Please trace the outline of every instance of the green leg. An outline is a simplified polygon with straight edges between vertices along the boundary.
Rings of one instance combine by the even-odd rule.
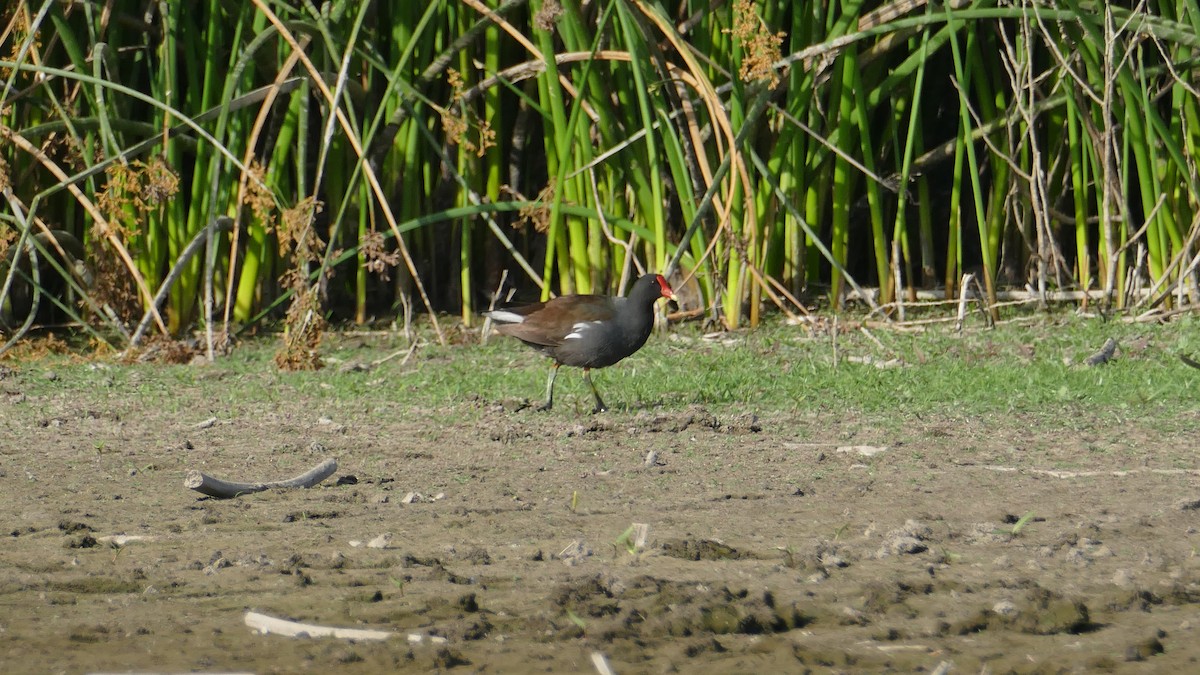
[[[552,409],[553,403],[553,395],[554,385],[558,369],[561,364],[554,363],[547,382],[546,402],[537,408],[538,411],[548,411]]]
[[[584,378],[591,390],[594,396],[596,405],[592,413],[598,413],[606,411],[607,407],[602,400],[590,377],[590,369],[586,368],[584,370]]]

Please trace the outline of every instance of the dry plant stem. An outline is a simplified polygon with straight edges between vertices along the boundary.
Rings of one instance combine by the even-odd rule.
[[[299,54],[312,83],[319,91],[342,128],[345,138],[362,164],[363,173],[388,224],[395,237],[398,248],[429,315],[440,345],[447,345],[446,339],[411,256],[401,234],[389,201],[359,139],[355,134],[349,119],[329,88],[313,62],[303,51],[296,38],[279,17],[263,0],[253,0],[256,7],[271,23],[294,51]]]
[[[153,136],[131,146],[120,153],[96,162],[74,174],[68,180],[72,183],[79,183],[92,176],[103,173],[108,167],[120,162],[125,162],[142,155],[169,139],[182,135],[189,131],[195,132],[198,124],[216,119],[222,112],[231,113],[263,100],[276,85],[265,85],[231,100],[227,103],[221,103],[200,114],[172,127],[164,129],[163,134]],[[282,82],[277,86],[281,93],[289,93],[299,87],[303,78],[295,77]],[[235,163],[239,169],[245,170],[245,163],[240,163],[231,155],[227,155],[226,159]],[[208,139],[215,143],[215,139]]]
[[[419,343],[414,339],[406,350],[399,350],[372,362],[372,367],[377,367],[393,359],[402,354],[405,356],[397,367],[403,367],[410,359],[415,352]]]
[[[968,300],[970,284],[974,281],[974,276],[971,272],[963,275],[960,285],[960,295],[958,303],[957,319],[955,331],[961,333],[965,323],[966,305]]]
[[[899,358],[899,355],[893,350],[887,347],[877,338],[873,335],[865,324],[861,324],[857,327],[859,331],[872,342],[883,352],[893,358]]]
[[[274,634],[289,637],[331,637],[352,640],[386,640],[398,634],[388,631],[330,627],[291,621],[277,618],[248,610],[244,617],[245,625],[262,634]]]
[[[833,40],[823,42],[793,53],[774,63],[773,67],[778,71],[801,60],[806,71],[810,70],[814,64],[820,65],[830,63],[846,46],[870,38],[866,31],[877,26],[898,19],[907,14],[928,4],[928,0],[899,0],[860,17],[858,24],[859,32],[848,34]],[[950,9],[962,8],[968,4],[968,0],[951,0],[947,4]]]
[[[495,290],[491,296],[489,303],[488,312],[494,310],[503,290],[508,278],[508,269],[502,270],[500,279]],[[491,331],[492,319],[486,316],[480,332],[480,344],[487,344]]]
[[[684,43],[672,24],[654,8],[639,0],[634,0],[634,4],[648,20],[656,25],[664,38],[671,43],[679,57],[683,59],[691,77],[686,79],[704,103],[712,122],[721,131],[712,138],[717,144],[717,151],[720,155],[723,144],[733,175],[729,178],[725,201],[714,194],[713,208],[720,214],[719,222],[726,222],[732,210],[732,203],[735,192],[735,182],[741,181],[746,208],[746,227],[751,231],[757,231],[756,210],[752,202],[754,192],[743,149],[738,142],[737,135],[744,135],[744,131],[735,133],[728,112],[707,74],[707,68],[700,63],[690,46]],[[713,184],[714,176],[710,173],[704,152],[705,143],[700,142],[698,125],[693,120],[689,120],[689,133],[693,139],[693,149],[707,189]],[[760,112],[747,114],[746,119],[747,126]],[[681,101],[688,98],[680,95]]]
[[[848,284],[858,296],[870,306],[873,313],[879,311],[879,306],[873,296],[864,292],[862,288],[841,264],[837,262],[831,251],[823,244],[792,202],[782,190],[777,181],[771,176],[766,164],[752,147],[748,153],[752,162],[769,184],[773,192],[780,197],[781,203],[806,233],[812,237],[814,243],[824,258],[839,269],[846,284]],[[795,305],[807,314],[806,310],[803,305],[775,281],[779,289],[793,301]],[[677,251],[676,259],[681,254]],[[756,273],[756,269],[750,268]]]
[[[1015,100],[1015,106],[1025,127],[1020,137],[1031,155],[1033,169],[1031,174],[1025,174],[1010,154],[1001,155],[1014,169],[1015,173],[1023,178],[1028,188],[1027,198],[1032,213],[1036,235],[1036,268],[1037,292],[1043,296],[1047,289],[1047,261],[1053,259],[1058,270],[1058,252],[1053,249],[1054,236],[1051,229],[1044,163],[1036,134],[1038,129],[1034,105],[1037,99],[1037,80],[1033,72],[1034,59],[1032,49],[1034,38],[1028,17],[1023,17],[1019,27],[1019,42],[1024,45],[1020,52],[1001,23],[1001,33],[1004,50],[1001,62],[1008,74],[1013,91],[1017,93]]]
[[[1115,165],[1117,152],[1113,116],[1113,90],[1116,77],[1113,61],[1114,42],[1112,13],[1106,2],[1104,22],[1103,78],[1104,82],[1101,103],[1101,117],[1103,128],[1101,135],[1101,170],[1102,174],[1100,215],[1106,251],[1110,252],[1106,266],[1104,297],[1105,309],[1111,307],[1115,290],[1119,255],[1117,251],[1114,211],[1116,204],[1112,189],[1118,184]]]
[[[1200,305],[1190,305],[1164,311],[1156,309],[1149,310],[1135,317],[1125,319],[1126,322],[1135,323],[1147,323],[1151,322],[1160,323],[1164,323],[1174,317],[1186,314],[1197,313],[1200,309]]]
[[[837,369],[839,360],[838,355],[838,340],[839,326],[838,315],[835,313],[833,320],[833,327],[831,332],[832,354],[833,369]]]
[[[535,59],[509,67],[483,80],[471,87],[463,90],[460,98],[464,101],[470,101],[480,96],[485,91],[493,87],[504,84],[512,84],[539,76],[547,67],[547,61],[540,56],[540,52],[534,51]],[[556,65],[563,65],[591,61],[616,61],[631,62],[633,57],[627,51],[607,50],[599,50],[595,52],[564,52],[553,55]],[[599,117],[593,107],[589,106],[584,109],[593,122],[599,122]],[[570,84],[562,75],[560,81]]]
[[[2,193],[9,205],[20,228],[20,236],[13,249],[13,255],[18,255],[26,249],[30,235],[30,228],[26,219],[24,210],[12,192],[11,187],[5,186]],[[7,298],[15,281],[17,269],[16,264],[10,264],[3,283],[0,287],[0,303]]]
[[[190,261],[206,244],[213,232],[229,232],[232,228],[233,220],[226,216],[220,216],[211,221],[209,225],[198,232],[193,239],[181,253],[178,259],[157,293],[138,326],[130,342],[130,347],[136,347],[139,343],[153,317],[158,314],[157,308],[163,301]]]
[[[262,91],[262,102],[250,133],[246,151],[243,156],[243,166],[250,167],[259,138],[277,98],[282,94],[288,93],[296,87],[299,78],[288,79],[298,60],[298,52],[291,52],[276,77],[275,82],[256,91]],[[226,281],[226,300],[223,312],[223,333],[230,335],[230,320],[236,297],[237,274],[228,274]],[[233,231],[230,238],[229,270],[237,269],[243,209],[239,208]],[[240,205],[245,204],[251,175],[250,171],[244,170],[240,173],[236,203]],[[312,37],[305,35],[300,40],[300,45],[306,48]]]
[[[7,126],[0,124],[0,137],[9,141],[34,157],[56,178],[64,184],[66,188],[92,219],[98,224],[106,239],[120,258],[137,286],[144,301],[150,301],[152,297],[146,282],[128,252],[100,210],[82,191],[59,166],[38,148],[34,146],[20,134],[14,132]],[[159,313],[155,310],[152,317],[164,335],[169,334],[166,325]]]
[[[205,240],[205,248],[206,252],[204,284],[204,320],[206,351],[206,358],[209,363],[213,363],[215,359],[213,320],[215,297],[214,285],[215,281],[217,245],[216,238],[210,233]],[[229,229],[232,230],[232,219],[229,219]],[[217,225],[215,220],[212,225]],[[223,334],[228,336],[227,331]]]
[[[1041,300],[1041,296],[1035,291],[1026,288],[1000,291],[996,293],[998,301],[995,306],[1027,304]],[[929,308],[952,304],[957,305],[959,299],[945,300],[943,291],[938,289],[917,291],[915,300],[908,303],[910,308],[916,307]],[[1102,293],[1098,290],[1088,291],[1076,290],[1074,291],[1046,291],[1044,298],[1046,302],[1067,302],[1096,301]],[[855,293],[847,296],[847,302],[860,301],[865,302],[867,297],[875,297],[880,291],[876,287],[863,288],[863,295]],[[1133,297],[1148,298],[1148,289],[1134,293]],[[892,307],[892,303],[880,305],[878,312]]]
[[[29,241],[41,242],[48,250],[52,247],[62,260],[79,262],[77,256],[66,251],[55,233],[51,230],[39,218],[33,220],[42,231],[34,235],[23,206],[13,193],[10,187],[4,187],[3,194],[20,228],[21,235],[10,253],[14,256],[0,289],[0,305],[6,299],[11,291],[18,269],[17,258],[22,255],[28,255],[31,261],[30,273],[32,277],[33,289],[32,305],[25,321],[0,348],[0,355],[4,354],[26,335],[35,321],[42,297],[40,271],[37,246]],[[65,266],[64,272],[78,275],[78,271],[68,262]],[[93,311],[100,311],[84,292],[85,298]]]
[[[1156,307],[1178,288],[1182,288],[1186,281],[1192,279],[1197,266],[1200,266],[1200,255],[1193,257],[1185,270],[1165,288],[1159,289],[1171,275],[1172,271],[1182,263],[1183,257],[1193,251],[1197,237],[1200,233],[1200,211],[1193,218],[1188,239],[1165,269],[1159,281],[1155,283],[1151,290],[1151,294],[1143,298],[1136,306],[1141,306],[1153,297],[1149,304],[1150,308]],[[1156,205],[1155,210],[1163,203],[1163,194]],[[1145,222],[1149,224],[1150,218]],[[1198,300],[1193,296],[1193,301]]]
[[[398,294],[403,311],[403,333],[405,337],[410,343],[415,342],[416,338],[412,330],[413,307],[411,297],[407,292]]]
[[[731,124],[719,98],[708,80],[697,74],[703,72],[693,60],[689,60],[690,71],[666,64],[680,91],[680,96],[688,122],[689,135],[693,138],[692,150],[696,153],[696,163],[707,187],[713,183],[713,172],[706,158],[704,141],[685,90],[685,85],[695,90],[705,103],[710,115],[722,133],[715,135],[720,153],[720,141],[725,140],[729,147],[736,148]],[[546,69],[546,62],[530,44],[529,49],[536,59],[513,67],[465,91],[462,100],[469,100],[485,90],[502,82],[513,82],[538,75]],[[598,52],[574,52],[555,55],[555,62],[560,64],[589,60],[631,61],[632,57],[628,52],[602,50]],[[718,214],[719,227],[728,222],[734,185],[730,182],[727,198],[723,199],[718,195],[713,196],[713,208]],[[579,168],[571,177],[590,169],[645,134],[640,130],[622,144],[596,157],[589,165]],[[750,195],[748,171],[739,154],[735,152],[733,166],[745,189]],[[690,52],[676,44],[685,58]],[[753,225],[754,210],[747,210]],[[664,29],[664,33],[670,39],[673,35]]]
[[[614,236],[613,231],[602,209],[597,208],[597,212],[599,225],[607,240],[612,246],[623,248],[625,252],[625,256],[618,282],[617,288],[623,292],[629,280],[631,265],[636,257],[633,250],[633,244],[636,240],[636,233],[631,233],[631,239],[628,243]],[[586,168],[593,199],[596,204],[602,204],[594,168],[590,166]],[[681,242],[681,246],[685,244]]]
[[[39,308],[41,295],[40,289],[40,273],[36,250],[32,247],[28,250],[31,257],[31,270],[34,286],[34,293],[32,306],[24,323],[0,349],[0,355],[4,354],[26,334],[34,322]],[[30,229],[26,222],[22,222],[21,235],[16,245],[18,256],[24,251],[30,234]],[[18,266],[14,260],[4,284],[3,291],[0,295],[0,299],[4,298],[8,293]],[[20,220],[24,221],[20,211],[17,207],[10,188],[6,187],[3,193],[9,201],[14,213]]]
[[[489,212],[484,211],[479,214],[484,220],[495,237],[527,276],[540,290],[544,288],[544,284],[540,274],[536,272]],[[451,158],[445,148],[439,148],[438,152],[445,171],[455,179],[472,205],[480,206],[490,201],[485,196],[481,195],[472,188],[469,182],[457,169],[457,162]],[[438,143],[426,129],[421,130],[431,140],[431,144],[437,147]]]
[[[616,675],[609,664],[607,659],[603,653],[597,651],[593,651],[590,657],[593,665],[598,675]]]
[[[213,477],[196,470],[189,471],[184,481],[185,487],[216,498],[226,499],[246,494],[278,488],[306,488],[314,486],[336,472],[338,464],[335,459],[330,458],[303,474],[289,480],[269,482],[247,483],[228,481]]]
[[[499,28],[507,33],[531,54],[536,59],[544,61],[545,57],[539,49],[518,29],[503,17],[477,0],[463,0],[464,3],[496,24]],[[580,98],[578,92],[571,81],[564,75],[560,74],[559,80],[565,91],[573,98]]]

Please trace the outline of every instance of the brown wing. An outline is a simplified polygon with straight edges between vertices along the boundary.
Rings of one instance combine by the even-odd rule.
[[[530,344],[556,347],[562,344],[566,336],[572,332],[576,323],[611,320],[616,312],[616,301],[623,300],[596,295],[573,295],[559,297],[546,302],[522,307],[506,308],[506,310],[524,316],[524,322],[497,326],[496,330],[502,334],[512,336]]]

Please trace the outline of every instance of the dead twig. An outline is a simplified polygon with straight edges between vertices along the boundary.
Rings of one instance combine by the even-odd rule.
[[[180,255],[166,278],[162,283],[150,306],[145,313],[130,341],[130,348],[137,347],[154,317],[158,315],[158,308],[166,298],[173,286],[183,274],[192,258],[205,246],[214,233],[230,232],[233,228],[233,219],[222,215],[210,222],[209,226],[200,230]]]
[[[1112,338],[1108,338],[1100,350],[1085,360],[1086,366],[1097,366],[1108,362],[1114,357],[1115,351],[1118,346],[1116,340]]]
[[[400,350],[372,362],[371,367],[377,367],[403,354],[404,358],[398,366],[403,367],[409,361],[418,346],[418,342],[415,339],[406,350]]]
[[[274,488],[308,488],[317,484],[337,471],[337,460],[330,458],[303,474],[288,480],[271,482],[247,483],[228,481],[213,477],[196,470],[189,471],[184,481],[185,487],[212,497],[224,499],[236,497],[243,494],[259,492]]]
[[[245,614],[244,621],[246,625],[261,634],[275,634],[290,637],[332,637],[351,640],[386,640],[397,634],[389,631],[330,627],[296,622],[277,618],[251,611]]]

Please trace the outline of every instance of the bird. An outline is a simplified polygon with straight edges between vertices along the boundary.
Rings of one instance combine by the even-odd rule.
[[[535,304],[489,310],[483,314],[496,323],[496,332],[516,338],[554,360],[547,383],[546,400],[537,410],[552,410],[555,379],[559,368],[564,365],[583,369],[583,375],[595,399],[594,414],[608,410],[590,377],[591,370],[610,366],[635,353],[646,343],[654,325],[654,305],[661,298],[675,299],[675,294],[663,275],[648,274],[637,278],[626,297],[614,297],[601,295],[568,295]]]

